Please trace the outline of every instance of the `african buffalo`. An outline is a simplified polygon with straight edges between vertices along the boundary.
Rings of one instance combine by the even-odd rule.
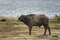
[[[39,15],[34,14],[31,14],[27,15],[22,15],[17,19],[25,23],[29,28],[29,35],[31,35],[32,26],[39,26],[39,28],[42,24],[44,27],[45,31],[43,35],[45,35],[47,30],[49,31],[49,35],[51,35],[49,24],[49,18],[46,16],[41,14]]]

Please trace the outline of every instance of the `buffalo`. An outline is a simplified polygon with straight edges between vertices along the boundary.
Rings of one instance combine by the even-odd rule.
[[[46,15],[42,14],[36,15],[38,14],[29,14],[27,15],[22,15],[17,19],[19,20],[26,24],[29,28],[29,35],[31,35],[31,31],[33,26],[39,26],[39,28],[42,24],[43,25],[45,30],[43,35],[47,35],[46,34],[47,29],[49,31],[49,35],[51,35],[51,33],[49,25],[49,19]]]

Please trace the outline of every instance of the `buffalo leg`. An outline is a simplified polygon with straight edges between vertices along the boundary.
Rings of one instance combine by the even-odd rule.
[[[41,26],[42,25],[39,25],[39,29]]]
[[[50,36],[51,34],[50,28],[48,24],[47,24],[45,26],[44,24],[45,31],[44,33],[45,35],[48,28],[49,34]]]
[[[43,35],[45,35],[47,30],[46,26],[44,24],[44,28],[45,30]]]
[[[47,28],[49,32],[49,35],[51,35],[51,33],[49,25],[47,25]]]
[[[29,35],[31,35],[32,26],[29,26]]]

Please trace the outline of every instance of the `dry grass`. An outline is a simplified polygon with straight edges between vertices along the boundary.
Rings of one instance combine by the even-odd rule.
[[[42,35],[44,31],[43,27],[39,29],[38,27],[34,26],[32,29],[32,35],[29,35],[28,27],[25,25],[21,23],[15,22],[0,22],[0,40],[60,40],[60,29],[56,29],[54,28],[58,26],[58,24],[50,24],[52,36],[51,34],[49,37],[48,32],[47,30],[47,35],[44,36]],[[59,24],[59,26],[60,26],[60,25]]]

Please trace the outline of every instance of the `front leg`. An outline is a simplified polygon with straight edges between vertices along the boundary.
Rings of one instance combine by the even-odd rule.
[[[29,26],[29,35],[31,35],[32,26]]]

